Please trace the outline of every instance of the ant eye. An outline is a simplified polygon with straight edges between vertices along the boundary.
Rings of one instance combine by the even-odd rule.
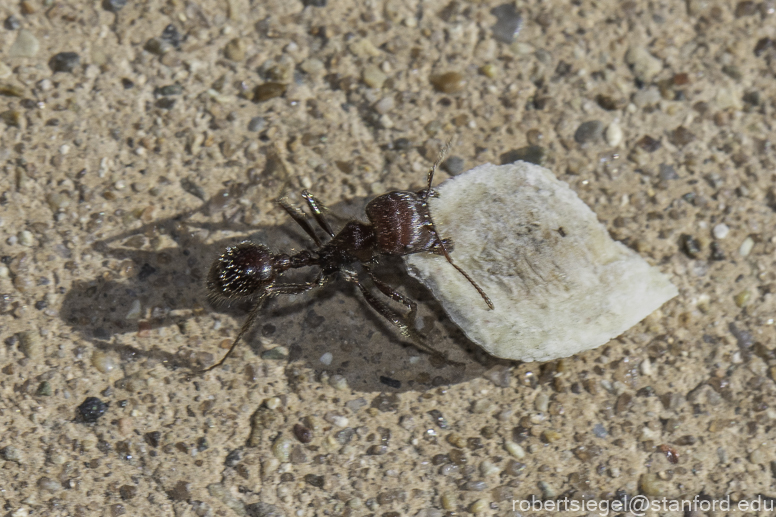
[[[208,288],[212,293],[221,294],[225,296],[245,296],[253,294],[257,291],[267,287],[275,280],[276,272],[273,267],[273,254],[264,246],[255,244],[248,241],[245,241],[236,246],[228,247],[224,253],[212,266],[208,278]]]

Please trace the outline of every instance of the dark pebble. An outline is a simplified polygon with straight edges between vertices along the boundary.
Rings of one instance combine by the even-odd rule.
[[[122,78],[121,82],[124,89],[130,89],[134,87],[135,83],[131,80],[127,78]]]
[[[632,396],[628,393],[622,393],[618,398],[615,404],[615,414],[621,414],[631,409],[632,405]]]
[[[695,140],[696,136],[686,128],[683,126],[678,126],[671,134],[671,142],[678,147],[683,147],[688,144]]]
[[[189,501],[192,496],[190,491],[192,484],[185,481],[180,481],[166,494],[174,501]]]
[[[752,90],[745,93],[743,97],[743,101],[747,104],[754,106],[760,105],[761,101],[761,96],[760,92],[756,90]]]
[[[409,139],[405,138],[399,138],[393,141],[393,149],[400,151],[408,151],[411,147],[411,143]]]
[[[388,449],[389,448],[385,445],[371,445],[367,450],[367,454],[372,455],[383,455],[387,453]]]
[[[146,263],[144,263],[141,267],[138,274],[138,280],[143,281],[147,280],[150,276],[156,273],[156,268]]]
[[[319,488],[323,488],[325,480],[324,476],[320,476],[312,474],[307,474],[305,477],[305,482],[314,487]]]
[[[608,111],[613,111],[623,109],[627,104],[624,99],[620,98],[615,99],[615,98],[605,95],[600,94],[596,96],[596,101],[600,107]]]
[[[289,461],[293,464],[304,464],[310,461],[308,457],[305,453],[301,445],[295,445],[292,449],[289,455]]]
[[[164,97],[156,100],[155,106],[161,109],[169,110],[173,108],[177,100],[168,97]]]
[[[769,50],[773,49],[776,45],[774,44],[774,40],[770,38],[763,38],[758,41],[754,49],[754,53],[756,57],[760,57],[764,53]]]
[[[497,19],[496,23],[492,26],[493,35],[496,40],[507,44],[511,44],[519,33],[522,27],[523,21],[521,13],[516,8],[514,3],[506,3],[499,6],[495,7],[490,11]]]
[[[8,16],[4,22],[4,28],[8,30],[15,30],[19,29],[21,25],[19,19],[13,15]]]
[[[178,84],[172,84],[174,85],[169,85],[157,88],[154,91],[154,95],[161,96],[167,96],[180,95],[183,91],[183,87]]]
[[[160,443],[161,436],[161,432],[157,431],[149,432],[144,435],[144,439],[147,443],[153,447],[158,447]]]
[[[448,423],[441,412],[441,411],[435,409],[428,412],[429,415],[432,419],[438,426],[438,427],[442,429],[446,429],[449,427]]]
[[[173,24],[169,24],[163,31],[160,39],[172,45],[175,49],[179,49],[182,42],[182,37],[178,30]]]
[[[206,200],[206,194],[203,188],[196,183],[191,177],[181,179],[180,183],[183,190],[195,196],[204,201]]]
[[[253,102],[263,102],[283,95],[286,90],[286,85],[281,83],[273,82],[267,82],[256,87],[254,90]]]
[[[107,11],[115,13],[119,12],[122,8],[126,6],[128,0],[102,0],[102,7]]]
[[[120,504],[114,504],[110,506],[111,516],[112,517],[120,517],[126,514],[126,509],[124,505]]]
[[[517,476],[521,474],[525,470],[526,466],[524,463],[519,462],[515,460],[510,460],[507,465],[505,471],[506,474],[512,476]]]
[[[689,257],[694,259],[697,258],[700,252],[700,245],[699,241],[692,236],[687,234],[683,234],[680,238],[680,243],[682,251]]]
[[[646,135],[639,140],[635,144],[648,153],[652,153],[658,150],[662,145],[661,140],[652,138],[648,135]]]
[[[401,387],[401,381],[384,376],[379,376],[379,382],[389,387],[396,389],[400,389]]]
[[[535,145],[531,145],[507,152],[500,156],[501,163],[502,165],[512,163],[518,161],[523,161],[539,165],[543,165],[546,161],[547,156],[546,147]]]
[[[104,414],[108,407],[108,405],[95,397],[89,397],[77,408],[84,421],[90,423],[95,422]]]
[[[205,437],[201,437],[197,439],[196,448],[198,452],[202,452],[208,449],[209,448],[209,444],[206,438]]]
[[[302,0],[303,6],[308,7],[326,7],[327,3],[327,0]]]
[[[396,394],[392,393],[390,394],[381,394],[376,397],[373,400],[370,407],[375,408],[382,412],[390,412],[398,410],[399,400]]]
[[[715,241],[711,243],[710,248],[711,252],[710,259],[714,261],[723,261],[727,259],[721,246],[718,242]]]
[[[743,349],[751,348],[754,342],[754,339],[751,333],[745,330],[741,329],[734,323],[730,323],[729,328],[730,332],[736,338],[738,346]]]
[[[757,5],[754,1],[746,0],[738,3],[735,10],[735,16],[738,18],[747,16],[751,16],[756,14],[758,10]]]
[[[49,65],[53,72],[63,72],[72,73],[80,64],[80,56],[74,52],[62,52],[53,56],[49,62]]]
[[[455,156],[451,156],[445,160],[442,164],[442,168],[446,171],[453,176],[460,174],[464,170],[465,162],[462,158]]]
[[[243,453],[242,449],[237,449],[233,450],[227,454],[224,464],[228,467],[234,467],[241,461]]]
[[[601,137],[604,127],[603,123],[597,119],[592,121],[588,121],[581,124],[576,131],[574,137],[575,141],[582,145],[597,140]]]
[[[300,424],[295,424],[293,428],[293,433],[298,440],[302,443],[308,443],[312,441],[313,435],[312,431],[308,428]]]
[[[46,308],[47,308],[48,305],[46,301],[45,300],[41,300],[35,303],[35,308],[38,310],[42,310]]]
[[[119,488],[119,492],[122,499],[126,501],[131,499],[135,497],[137,493],[137,487],[130,485],[124,485]]]
[[[248,517],[286,517],[286,513],[277,506],[267,503],[260,502],[248,505],[244,508]]]

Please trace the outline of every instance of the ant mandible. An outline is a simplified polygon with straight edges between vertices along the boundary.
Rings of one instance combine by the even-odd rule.
[[[302,210],[289,205],[284,198],[278,202],[315,242],[316,249],[301,251],[293,255],[272,253],[267,246],[246,240],[235,246],[230,246],[212,265],[206,282],[211,301],[215,303],[234,300],[255,298],[252,309],[230,348],[220,361],[201,372],[207,372],[223,364],[255,321],[263,301],[272,296],[284,294],[298,294],[323,286],[334,273],[341,273],[346,280],[356,285],[370,306],[408,337],[415,333],[407,322],[413,323],[417,312],[417,304],[376,277],[369,266],[381,255],[401,256],[423,252],[428,252],[443,256],[478,292],[489,308],[493,310],[493,304],[480,286],[460,267],[454,263],[449,253],[453,248],[452,240],[439,238],[426,200],[435,194],[431,187],[436,170],[450,148],[447,144],[427,174],[427,187],[417,192],[393,191],[379,196],[368,203],[365,209],[369,224],[351,220],[336,235],[323,213],[323,208],[316,198],[304,190],[302,194],[316,222],[331,238],[323,244]],[[381,293],[410,309],[406,319],[398,315],[368,290],[349,266],[358,262]],[[317,278],[311,282],[299,283],[275,283],[285,270],[312,266],[320,267]],[[427,346],[428,351],[436,355],[442,354]]]

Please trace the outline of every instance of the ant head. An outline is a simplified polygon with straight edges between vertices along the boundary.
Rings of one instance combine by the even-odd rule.
[[[209,272],[207,285],[212,297],[223,298],[245,297],[256,294],[270,286],[275,280],[278,273],[275,262],[275,258],[266,246],[244,241],[237,245],[228,247],[224,253],[214,262]]]

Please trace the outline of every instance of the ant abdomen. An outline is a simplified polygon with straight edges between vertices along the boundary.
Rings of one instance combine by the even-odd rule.
[[[243,241],[237,245],[228,247],[222,255],[213,263],[208,276],[207,287],[212,299],[216,300],[245,297],[258,294],[274,283],[278,274],[275,257],[266,246],[248,241]]]

